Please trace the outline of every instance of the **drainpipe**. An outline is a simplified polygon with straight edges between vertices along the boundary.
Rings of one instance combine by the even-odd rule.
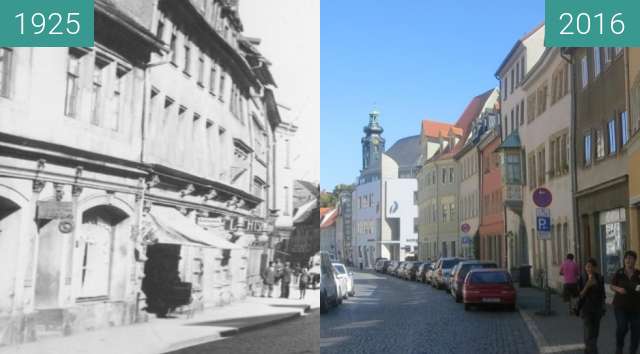
[[[582,263],[583,259],[582,254],[582,236],[579,230],[579,219],[576,194],[577,190],[577,158],[575,153],[575,149],[577,140],[576,123],[576,107],[575,84],[575,79],[572,55],[562,51],[561,48],[561,57],[569,64],[571,76],[571,92],[570,135],[571,147],[569,151],[571,163],[570,173],[572,202],[572,211],[573,219],[572,223],[574,234],[575,249],[578,263]]]

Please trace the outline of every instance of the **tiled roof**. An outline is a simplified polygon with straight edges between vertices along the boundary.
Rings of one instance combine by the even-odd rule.
[[[338,216],[337,209],[331,209],[325,216],[321,223],[320,228],[326,228],[332,226],[335,222]]]
[[[463,132],[462,129],[458,128],[451,124],[426,119],[422,121],[422,125],[421,134],[428,137],[437,138],[442,135],[443,136],[448,136],[450,131],[456,135],[462,135]]]
[[[486,102],[491,95],[495,89],[491,89],[473,98],[469,103],[461,115],[458,119],[455,125],[463,130],[463,140],[465,140],[469,133],[473,120],[477,118],[480,114]]]
[[[322,219],[331,209],[331,208],[326,207],[328,208],[320,208],[320,218]]]

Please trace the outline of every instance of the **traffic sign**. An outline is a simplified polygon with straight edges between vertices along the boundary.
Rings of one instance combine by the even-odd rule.
[[[546,188],[542,187],[535,189],[532,196],[534,201],[535,205],[541,208],[545,208],[549,206],[551,204],[552,200],[552,195],[551,191]]]
[[[461,225],[461,231],[466,234],[470,231],[471,228],[469,224],[467,223],[465,223]]]
[[[536,229],[538,236],[538,238],[542,240],[546,240],[550,239],[551,223],[550,210],[547,208],[536,208]]]

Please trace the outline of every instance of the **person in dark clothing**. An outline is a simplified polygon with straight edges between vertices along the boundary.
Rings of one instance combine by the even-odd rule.
[[[289,289],[292,275],[292,271],[290,267],[290,263],[286,261],[284,268],[282,269],[281,276],[281,296],[279,297],[285,298],[289,298]]]
[[[585,275],[580,278],[581,290],[579,294],[579,298],[577,313],[581,315],[583,321],[585,350],[585,354],[598,354],[598,349],[597,344],[601,319],[604,315],[605,311],[605,291],[603,278],[597,271],[597,263],[595,259],[589,258],[585,266]]]
[[[616,271],[611,281],[610,289],[615,293],[613,301],[614,312],[616,319],[616,354],[622,354],[626,335],[630,329],[630,354],[637,354],[640,337],[640,271],[635,266],[637,259],[637,254],[633,251],[627,251],[624,256],[624,267]]]
[[[310,277],[307,271],[307,268],[302,268],[302,272],[299,278],[299,283],[300,299],[304,299],[306,294],[306,289],[310,280]]]

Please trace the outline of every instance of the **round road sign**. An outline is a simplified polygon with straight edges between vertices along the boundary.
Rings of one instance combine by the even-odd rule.
[[[545,208],[549,206],[552,202],[552,194],[547,188],[541,187],[542,188],[537,188],[533,193],[532,197],[535,204],[537,206],[541,208]]]

